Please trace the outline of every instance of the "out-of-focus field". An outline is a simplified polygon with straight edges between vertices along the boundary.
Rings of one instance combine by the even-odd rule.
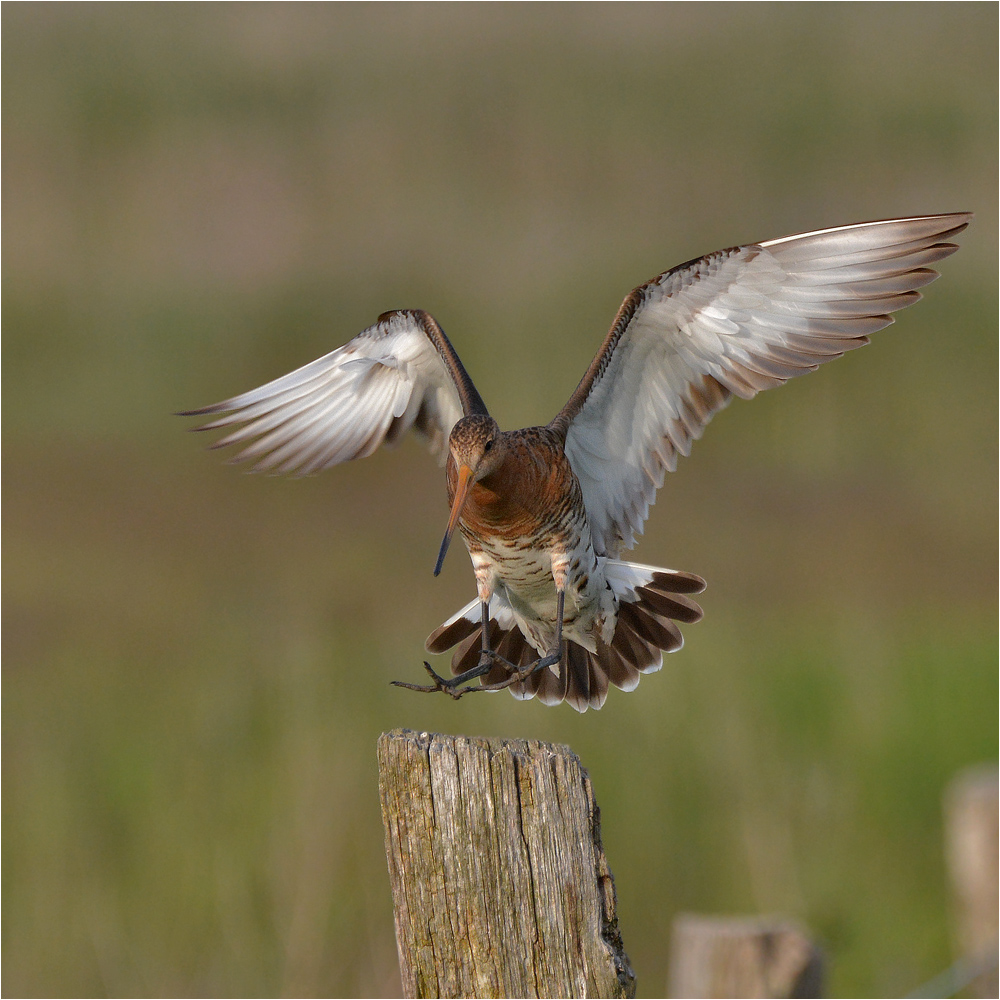
[[[5,995],[396,995],[399,985],[375,771],[375,738],[392,727],[567,741],[591,770],[619,895],[622,932],[644,995],[662,995],[670,923],[675,912],[782,912],[804,921],[826,946],[835,996],[901,996],[952,961],[940,814],[941,789],[958,767],[996,757],[996,7],[992,5],[116,5],[3,5],[4,269],[3,991]],[[392,307],[425,307],[441,320],[502,426],[547,422],[574,389],[628,289],[664,269],[718,247],[864,219],[970,209],[978,216],[924,298],[864,350],[719,416],[662,492],[635,558],[704,574],[706,616],[660,672],[586,716],[495,695],[452,701],[389,688],[390,678],[420,680],[424,636],[474,594],[472,571],[459,544],[437,582],[430,574],[447,515],[442,474],[415,443],[304,481],[248,477],[224,465],[173,413],[244,391],[333,349]]]

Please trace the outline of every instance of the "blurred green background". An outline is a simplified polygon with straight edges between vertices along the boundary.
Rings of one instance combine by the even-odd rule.
[[[996,757],[996,6],[992,4],[653,5],[21,4],[3,5],[4,397],[3,988],[5,995],[396,995],[399,984],[374,761],[378,733],[396,727],[569,742],[591,771],[619,896],[622,932],[644,996],[663,994],[670,923],[675,912],[782,912],[805,922],[828,949],[832,995],[899,996],[943,969],[953,958],[939,814],[942,788],[959,766]],[[723,246],[860,220],[955,210],[978,212],[938,283],[867,349],[720,416],[662,492],[635,558],[704,574],[706,616],[660,672],[586,716],[495,695],[452,701],[389,688],[390,678],[420,680],[424,636],[474,594],[472,570],[459,545],[436,582],[430,574],[447,515],[443,476],[416,442],[305,481],[246,476],[224,464],[172,414],[258,385],[340,345],[390,307],[425,307],[441,321],[503,427],[547,422],[577,384],[627,291],[663,269]]]

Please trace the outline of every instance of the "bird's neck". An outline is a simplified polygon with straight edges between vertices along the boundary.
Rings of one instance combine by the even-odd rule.
[[[491,473],[472,485],[461,520],[473,533],[496,534],[521,534],[546,521],[552,508],[553,495],[560,491],[569,468],[561,449],[552,447],[544,428],[534,428],[523,431],[505,433],[503,442],[504,452],[503,459]]]

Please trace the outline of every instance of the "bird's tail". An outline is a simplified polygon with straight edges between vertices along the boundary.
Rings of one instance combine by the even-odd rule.
[[[617,625],[610,645],[598,640],[594,653],[570,640],[565,641],[561,663],[513,683],[509,689],[516,699],[539,698],[544,704],[555,705],[565,700],[580,712],[603,706],[610,684],[629,692],[639,684],[639,675],[661,669],[663,653],[679,650],[684,641],[676,622],[695,623],[703,617],[701,607],[687,596],[704,590],[706,582],[695,574],[608,559],[604,571],[618,601]],[[476,599],[433,632],[426,641],[427,650],[437,654],[454,647],[452,670],[456,675],[477,665],[482,644],[480,605]],[[539,653],[522,634],[511,608],[495,597],[490,607],[489,646],[509,662],[523,669],[538,659]],[[512,670],[499,662],[481,679],[483,684],[500,683],[508,678]]]

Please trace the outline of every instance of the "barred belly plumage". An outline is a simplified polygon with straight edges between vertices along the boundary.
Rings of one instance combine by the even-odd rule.
[[[531,538],[507,539],[496,536],[478,538],[468,546],[477,577],[485,580],[492,597],[506,602],[513,611],[519,627],[537,651],[544,653],[551,649],[556,641],[558,626],[558,597],[555,574],[562,568],[565,573],[565,597],[562,634],[592,652],[596,651],[597,638],[608,644],[613,636],[617,602],[603,572],[603,560],[596,556],[586,523],[571,524],[540,533],[545,539],[544,545]]]

